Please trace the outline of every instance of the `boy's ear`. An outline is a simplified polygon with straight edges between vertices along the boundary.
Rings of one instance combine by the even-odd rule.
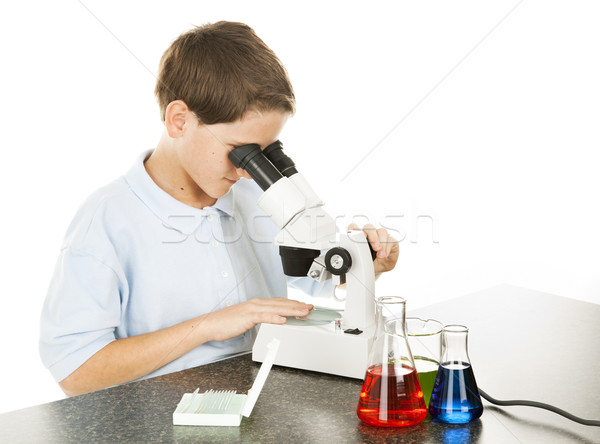
[[[190,117],[191,113],[186,103],[181,100],[177,100],[170,103],[167,107],[165,114],[165,125],[168,135],[172,138],[177,138],[182,136],[187,121]]]

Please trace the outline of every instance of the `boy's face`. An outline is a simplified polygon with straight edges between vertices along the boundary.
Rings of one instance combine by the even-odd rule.
[[[242,177],[251,178],[244,169],[236,169],[228,158],[228,154],[234,147],[252,143],[259,144],[263,149],[278,139],[279,134],[288,118],[288,114],[277,111],[268,111],[264,112],[250,111],[239,120],[235,122],[224,124],[202,125],[198,123],[197,119],[188,121],[179,144],[178,155],[180,164],[192,181],[199,187],[201,192],[211,198],[216,199],[226,194],[234,183]]]

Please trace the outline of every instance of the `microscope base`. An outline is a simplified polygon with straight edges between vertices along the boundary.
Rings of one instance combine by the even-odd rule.
[[[281,341],[274,364],[289,367],[320,372],[353,378],[363,379],[367,368],[369,348],[374,334],[374,325],[359,335],[354,335],[334,331],[334,324],[302,326],[289,325],[261,324],[256,340],[253,347],[252,360],[262,362],[266,356],[267,345],[274,337]]]

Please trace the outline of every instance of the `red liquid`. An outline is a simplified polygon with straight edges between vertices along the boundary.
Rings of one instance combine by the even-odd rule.
[[[403,427],[416,424],[425,419],[427,412],[416,370],[391,364],[387,368],[388,373],[386,377],[382,377],[382,365],[368,367],[357,408],[357,416],[364,422],[371,425],[387,427]]]

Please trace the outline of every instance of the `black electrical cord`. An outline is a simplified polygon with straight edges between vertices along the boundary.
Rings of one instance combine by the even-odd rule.
[[[534,401],[520,400],[512,400],[504,401],[495,399],[479,388],[480,395],[490,403],[501,406],[527,406],[545,409],[558,414],[568,419],[581,424],[591,426],[600,426],[600,420],[591,420],[580,418],[552,405]]]

